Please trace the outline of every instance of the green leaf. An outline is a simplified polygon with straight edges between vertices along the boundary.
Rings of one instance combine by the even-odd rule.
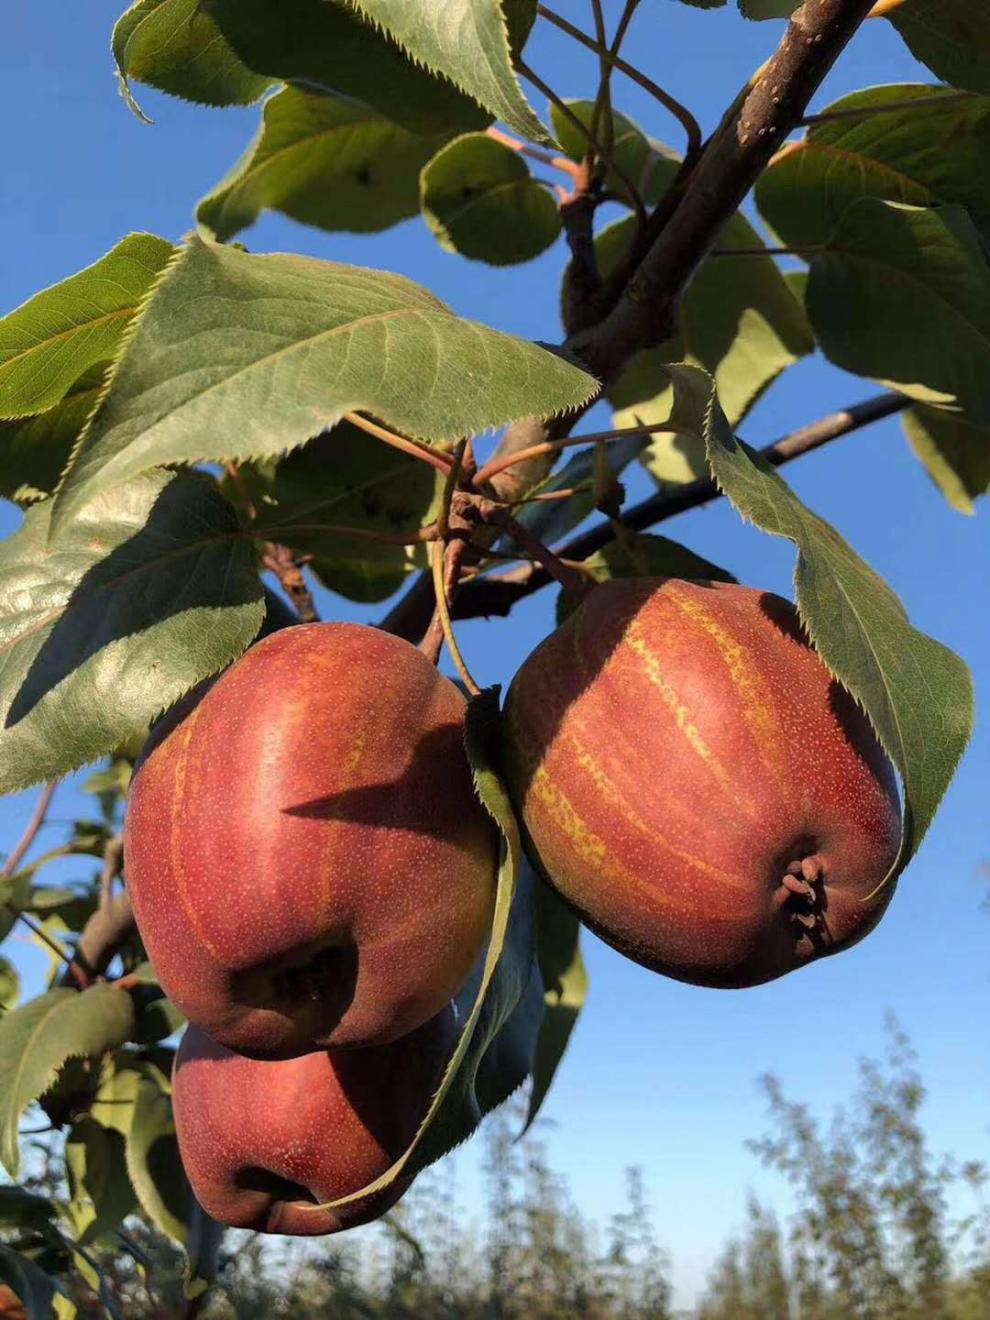
[[[598,583],[618,578],[641,577],[665,577],[711,581],[736,582],[734,575],[695,553],[681,544],[657,534],[641,534],[626,531],[621,537],[581,562],[581,570]],[[565,592],[558,594],[556,615],[559,626],[576,607]]]
[[[98,495],[67,528],[55,548],[48,548],[51,501],[28,510],[22,528],[0,546],[0,793],[62,775],[114,749],[130,735],[145,731],[151,720],[197,682],[228,664],[250,644],[264,616],[263,597],[253,549],[243,536],[234,513],[211,480],[201,476],[158,471]]]
[[[266,102],[260,131],[239,162],[196,208],[199,227],[205,237],[226,241],[255,222],[264,209],[273,209],[305,224],[332,231],[371,232],[385,229],[416,213],[419,203],[419,172],[448,135],[424,137],[414,135],[368,107],[331,95],[315,95],[289,86]]]
[[[479,797],[493,816],[504,838],[489,945],[456,1002],[463,1028],[430,1107],[409,1149],[385,1174],[368,1187],[333,1204],[344,1204],[391,1185],[398,1176],[414,1174],[467,1138],[483,1116],[521,1085],[530,1070],[542,1009],[542,988],[535,967],[533,939],[531,873],[523,864],[519,832],[509,799],[494,767],[499,714],[497,689],[490,689],[469,702],[466,720],[466,743]]]
[[[22,871],[10,876],[0,877],[0,940],[5,939],[29,899],[30,891],[30,872]]]
[[[414,1150],[412,1169],[421,1169],[470,1136],[483,1115],[499,1105],[522,1084],[531,1071],[544,1007],[541,982],[535,960],[533,874],[523,854],[519,829],[508,793],[498,774],[500,725],[497,689],[489,689],[470,701],[466,719],[466,744],[478,795],[498,826],[504,841],[492,930],[487,951],[458,1000],[465,1027],[421,1131],[422,1145]]]
[[[57,404],[36,416],[0,421],[0,496],[19,502],[32,502],[54,490],[88,418],[95,406],[106,381],[109,364],[101,363],[85,371]]]
[[[864,708],[902,779],[905,803],[903,843],[894,871],[902,869],[920,844],[969,739],[973,720],[972,682],[964,662],[944,646],[912,627],[898,597],[826,522],[808,510],[765,460],[733,436],[719,407],[711,382],[693,368],[676,368],[686,392],[707,400],[699,409],[698,427],[705,432],[713,476],[741,516],[767,532],[793,540],[798,550],[795,580],[798,609],[824,663]]]
[[[138,979],[138,984],[130,991],[135,1004],[135,1028],[131,1038],[135,1043],[152,1045],[164,1040],[180,1030],[185,1025],[186,1019],[165,994],[150,963],[144,962],[130,974]]]
[[[53,1084],[62,1065],[71,1058],[96,1057],[122,1044],[129,1036],[135,1018],[131,996],[107,983],[98,983],[81,992],[71,989],[54,989],[0,1018],[0,1160],[13,1178],[19,1170],[18,1123],[25,1108]]]
[[[547,249],[556,239],[562,229],[558,204],[550,190],[533,178],[522,155],[482,132],[465,135],[443,147],[424,167],[421,177],[421,205],[424,217],[444,249],[497,266],[516,264],[531,260]]]
[[[131,234],[98,262],[35,296],[0,320],[0,418],[16,418],[40,413],[58,403],[88,369],[116,355],[128,325],[174,250],[167,241],[150,234]]]
[[[670,414],[672,395],[664,364],[683,361],[702,367],[715,377],[721,402],[733,425],[738,424],[777,377],[800,358],[814,350],[814,340],[802,305],[772,256],[714,256],[705,261],[685,293],[678,312],[678,333],[658,348],[639,353],[609,392],[616,427],[663,422]],[[706,472],[703,443],[676,435],[663,435],[652,438],[641,460],[660,484],[691,481]],[[636,228],[631,217],[607,228],[595,242],[603,272],[611,272]],[[741,214],[734,214],[720,240],[721,250],[762,248],[762,238]]]
[[[374,24],[381,27],[418,63],[450,81],[523,138],[553,146],[553,140],[527,102],[514,73],[508,26],[499,0],[445,0],[441,6],[434,0],[354,0],[354,4]],[[509,11],[513,16],[522,18],[528,30],[537,5],[517,3]]]
[[[14,1008],[17,1003],[20,993],[20,977],[16,968],[6,957],[0,956],[0,1011],[5,1013]]]
[[[990,235],[990,175],[984,166],[990,152],[990,99],[977,96],[961,99],[949,89],[917,84],[894,84],[860,90],[828,106],[825,112],[846,115],[855,110],[867,110],[871,113],[829,120],[810,126],[805,139],[789,144],[775,156],[757,184],[755,195],[761,214],[786,246],[800,248],[826,244],[849,205],[864,196],[921,206],[955,203],[966,207],[983,234]],[[896,108],[881,112],[885,104]]]
[[[168,1082],[156,1068],[148,1067],[138,1071],[133,1111],[126,1146],[126,1167],[142,1209],[155,1226],[178,1242],[184,1239],[192,1194],[179,1156]]]
[[[384,599],[401,586],[407,574],[423,562],[422,548],[379,543],[359,534],[411,535],[434,519],[442,489],[442,476],[428,464],[387,447],[346,421],[280,460],[259,505],[257,528],[278,543],[315,556],[310,566],[326,586],[350,599],[372,602]],[[356,535],[350,538],[322,528],[355,527]]]
[[[984,4],[966,0],[906,0],[886,15],[901,36],[914,56],[941,79],[957,87],[980,92],[990,92],[990,9]]]
[[[944,411],[919,406],[902,414],[903,426],[911,449],[923,464],[931,478],[953,508],[970,515],[975,512],[974,500],[990,491],[990,430],[972,426],[964,420]]]
[[[5,1232],[15,1229],[23,1232],[28,1229],[43,1232],[52,1224],[59,1212],[59,1208],[53,1199],[30,1192],[21,1187],[5,1184],[0,1186],[0,1230]]]
[[[826,356],[843,368],[897,388],[918,401],[951,407],[976,426],[990,426],[990,267],[968,214],[957,206],[925,209],[865,198],[847,208],[825,251],[812,258],[807,294],[807,311]]]
[[[222,1231],[200,1208],[194,1197],[183,1167],[176,1138],[168,1076],[157,1067],[146,1063],[139,1065],[131,1121],[126,1144],[126,1167],[142,1210],[155,1226],[182,1246],[186,1256],[185,1291],[187,1297],[197,1297],[215,1276],[218,1248]]]
[[[423,67],[341,0],[280,0],[276,10],[269,0],[200,0],[200,6],[216,23],[224,37],[245,65],[258,73],[291,83],[310,91],[330,93],[370,105],[411,132],[431,134],[482,127],[488,119],[474,97]]]
[[[539,1113],[567,1047],[587,993],[588,978],[580,948],[580,920],[545,881],[537,880],[535,886],[536,923],[538,963],[544,990],[545,1008],[534,1057],[533,1080],[525,1128],[529,1127]]]
[[[96,892],[82,893],[70,888],[41,886],[33,888],[23,910],[40,916],[46,920],[56,918],[63,929],[79,932],[96,909],[97,897]]]
[[[83,1246],[118,1227],[126,1216],[136,1208],[136,1198],[126,1170],[124,1139],[118,1131],[104,1127],[88,1116],[74,1123],[67,1137],[65,1149],[65,1161],[70,1195],[69,1212],[77,1241]]]
[[[156,289],[117,368],[107,396],[79,446],[56,498],[53,531],[57,534],[95,494],[155,465],[214,459],[267,457],[292,449],[352,409],[364,409],[406,433],[430,441],[450,440],[530,414],[552,415],[581,404],[594,389],[593,379],[574,365],[536,345],[461,319],[419,284],[382,272],[285,255],[257,256],[193,239]]]
[[[114,1131],[126,1138],[130,1130],[143,1064],[136,1052],[126,1048],[103,1060],[100,1076],[89,1110],[89,1116],[103,1127]]]
[[[112,36],[112,50],[126,98],[140,115],[127,86],[131,78],[190,101],[217,106],[250,104],[260,97],[271,80],[247,69],[221,35],[212,19],[203,10],[199,0],[136,0],[115,24]]]
[[[528,493],[548,493],[588,485],[588,489],[566,500],[539,502],[524,505],[515,512],[515,519],[546,544],[559,540],[591,514],[595,506],[593,484],[596,450],[600,450],[608,471],[618,478],[628,465],[641,454],[647,442],[644,436],[630,436],[602,446],[593,446],[578,452],[550,477]],[[501,550],[509,551],[516,543],[506,536],[498,545]]]
[[[682,163],[679,156],[663,144],[649,137],[635,122],[619,112],[613,112],[611,158],[615,165],[635,186],[646,203],[655,205],[673,181]],[[554,131],[565,154],[579,162],[588,151],[588,139],[555,104],[550,111]],[[590,128],[594,115],[594,102],[587,100],[565,100],[566,107],[581,123]],[[619,175],[610,170],[603,183],[606,189],[625,197],[626,187]]]
[[[55,1281],[32,1259],[8,1246],[0,1244],[0,1281],[6,1284],[22,1303],[30,1320],[50,1320],[53,1314],[53,1302],[57,1286]]]

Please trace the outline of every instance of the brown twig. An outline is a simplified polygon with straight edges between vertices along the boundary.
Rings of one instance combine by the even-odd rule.
[[[30,915],[24,912],[19,912],[18,918],[55,956],[65,963],[66,969],[64,975],[73,981],[79,989],[85,989],[89,982],[82,969],[76,963],[73,955],[62,945],[45,931],[42,925],[34,920]]]
[[[591,124],[592,134],[600,141],[607,156],[611,157],[614,144],[614,130],[610,90],[612,66],[607,59],[607,35],[602,0],[591,0],[596,39],[592,44],[598,53],[599,69],[599,84],[594,104]],[[597,182],[603,177],[606,167],[604,160],[598,163]],[[604,120],[605,134],[601,133]]]
[[[441,451],[435,449],[423,442],[405,437],[353,411],[344,414],[344,419],[389,446],[429,464],[444,474],[449,470],[451,459]]]
[[[535,563],[539,564],[548,575],[559,583],[567,593],[578,600],[588,589],[588,581],[582,573],[563,561],[527,528],[503,510],[497,509],[492,512],[492,519],[518,544],[527,550]]]
[[[539,492],[514,501],[500,501],[502,507],[508,508],[524,506],[532,503],[551,502],[572,498],[576,495],[589,493],[593,488],[593,482],[586,482],[574,487],[546,492]],[[490,552],[485,553],[490,557]]]
[[[448,555],[452,561],[459,550],[463,548],[463,542],[450,546],[445,550],[441,543],[435,543],[431,550],[432,569],[437,611],[444,640],[456,668],[469,692],[473,695],[478,695],[481,689],[474,679],[463,657],[453,630],[449,608],[447,583],[449,574]]]
[[[121,890],[104,906],[99,907],[86,923],[77,942],[71,965],[62,979],[62,984],[77,983],[83,988],[105,972],[108,966],[121,947],[135,932],[135,924],[131,903],[127,890]]]
[[[613,429],[609,431],[572,436],[557,441],[544,441],[501,456],[497,454],[479,470],[475,477],[475,484],[480,488],[497,476],[520,463],[539,456],[557,453],[567,448],[584,444],[609,443],[633,436],[669,433],[674,429],[666,422],[662,424],[645,424]],[[522,501],[509,500],[504,503],[517,503]]]
[[[6,859],[0,871],[0,879],[6,879],[15,873],[19,865],[29,850],[43,825],[55,791],[59,781],[55,780],[48,783],[41,792],[29,822],[20,839]]]
[[[520,154],[545,164],[566,174],[573,180],[580,166],[567,156],[557,156],[519,140],[493,126],[489,126],[485,131],[486,135]]]
[[[649,247],[610,313],[598,325],[569,345],[597,377],[610,383],[635,352],[666,339],[672,331],[681,294],[770,159],[805,112],[809,100],[866,15],[870,0],[807,0],[788,25],[779,47],[703,149],[673,212],[659,228],[652,217],[648,232]]]
[[[774,467],[779,467],[836,439],[904,410],[912,401],[900,393],[885,393],[830,414],[781,438],[760,451],[763,458]],[[541,567],[525,566],[504,575],[478,578],[464,588],[453,609],[454,619],[507,614],[517,601],[549,584],[552,577]],[[720,497],[722,493],[711,478],[701,478],[670,491],[659,492],[627,510],[622,514],[622,527],[634,531],[643,531],[688,510],[700,507]],[[610,543],[616,536],[614,523],[608,520],[575,537],[555,552],[560,560],[581,561]]]
[[[609,169],[628,191],[627,201],[642,223],[646,223],[646,214],[645,205],[635,184],[609,155],[591,130],[539,75],[521,60],[516,60],[517,70],[545,96],[568,122],[589,144],[596,156],[604,160]]]
[[[123,836],[118,833],[107,840],[104,849],[103,865],[101,871],[99,883],[99,901],[100,907],[107,907],[112,900],[114,881],[121,872],[123,857]]]
[[[790,22],[776,51],[735,100],[696,162],[686,162],[606,287],[604,300],[607,310],[596,323],[571,336],[565,346],[607,389],[637,352],[667,338],[675,323],[679,300],[701,262],[716,244],[722,230],[778,148],[805,113],[811,97],[866,15],[870,0],[806,0]],[[547,423],[532,417],[508,427],[495,454],[499,457],[566,436],[593,401]],[[427,578],[420,577],[382,624],[403,636],[419,638],[428,624],[433,604]],[[524,496],[550,469],[546,454],[504,472],[508,484],[495,492],[508,501]],[[470,601],[483,586],[480,580],[462,594]]]
[[[262,558],[262,566],[273,573],[288,596],[299,617],[301,624],[319,622],[319,615],[315,605],[312,593],[303,575],[301,564],[294,551],[287,546],[273,542],[267,542]]]
[[[638,69],[619,56],[615,48],[607,49],[572,23],[543,4],[537,6],[538,13],[578,42],[593,51],[646,91],[672,114],[681,124],[687,136],[687,152],[690,157],[695,155],[701,150],[702,136],[700,126],[691,111]]]

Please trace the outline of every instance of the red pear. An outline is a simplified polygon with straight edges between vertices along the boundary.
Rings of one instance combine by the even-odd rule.
[[[263,1232],[308,1235],[336,1232],[375,1219],[389,1209],[411,1184],[409,1177],[337,1210],[317,1209],[320,1204],[356,1193],[382,1175],[405,1152],[424,1117],[454,1041],[454,1012],[449,1008],[413,1034],[386,1046],[312,1053],[287,1060],[256,1060],[226,1049],[195,1027],[188,1028],[176,1056],[173,1075],[173,1107],[180,1152],[195,1195],[204,1209],[221,1223]]]
[[[672,977],[700,985],[742,987],[769,981],[808,961],[853,944],[877,924],[894,887],[884,883],[899,848],[900,814],[895,775],[866,718],[810,645],[793,606],[777,596],[733,585],[640,578],[603,583],[523,664],[506,696],[506,773],[541,869],[593,930],[626,955]]]
[[[407,642],[374,628],[344,624],[316,624],[285,629],[259,642],[151,740],[131,785],[125,832],[125,877],[143,940],[165,990],[190,1021],[230,1048],[264,1057],[284,1057],[326,1047],[384,1044],[417,1028],[440,1011],[459,991],[487,938],[497,870],[497,835],[475,793],[464,747],[464,700],[459,690]]]

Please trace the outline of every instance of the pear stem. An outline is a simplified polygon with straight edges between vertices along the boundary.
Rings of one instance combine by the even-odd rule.
[[[452,626],[447,596],[445,565],[446,557],[442,543],[438,542],[431,547],[431,554],[434,588],[436,596],[436,609],[445,642],[451,657],[465,685],[472,696],[477,696],[481,690],[469,670],[457,643]],[[457,553],[457,549],[452,547],[451,560]]]

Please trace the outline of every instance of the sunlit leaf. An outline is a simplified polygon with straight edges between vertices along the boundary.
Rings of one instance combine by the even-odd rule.
[[[74,1057],[97,1057],[126,1041],[134,1022],[133,1004],[127,993],[105,983],[97,983],[85,990],[55,989],[0,1017],[0,1160],[13,1178],[19,1170],[18,1123],[24,1109],[53,1083],[62,1064]]]
[[[187,100],[212,105],[247,105],[260,98],[270,80],[246,68],[223,38],[211,18],[203,10],[200,0],[136,0],[117,22],[112,34],[112,50],[125,93],[130,100],[129,80],[136,80]]]
[[[306,90],[328,93],[371,106],[411,132],[430,134],[482,127],[488,118],[476,98],[443,77],[434,76],[421,59],[411,57],[344,0],[280,0],[276,10],[268,0],[199,0],[199,9],[209,15],[242,63],[260,75],[292,83]]]
[[[376,25],[384,29],[419,64],[448,79],[523,138],[551,145],[553,141],[527,102],[512,67],[512,45],[518,45],[518,28],[511,43],[507,15],[528,31],[536,12],[535,0],[516,0],[503,11],[501,0],[445,0],[440,6],[433,0],[354,0],[356,7]]]
[[[975,513],[974,500],[990,491],[990,429],[973,427],[962,419],[946,411],[918,406],[902,414],[903,425],[911,449],[923,464],[933,481],[953,508],[967,514]]]
[[[421,206],[425,218],[444,249],[494,265],[518,264],[535,258],[555,241],[561,230],[560,210],[555,196],[532,176],[523,156],[484,133],[463,135],[440,150],[424,167],[421,178]]]
[[[775,156],[757,183],[755,195],[761,214],[786,246],[801,248],[826,243],[849,205],[864,196],[921,206],[955,203],[966,207],[983,234],[990,235],[990,176],[984,165],[990,151],[990,98],[975,96],[960,99],[951,89],[918,84],[892,84],[860,90],[827,106],[824,113],[840,116],[813,124],[803,139],[789,144]]]
[[[174,250],[168,241],[149,234],[132,234],[93,265],[38,294],[0,320],[0,418],[16,418],[41,413],[59,402],[87,370],[115,355],[130,321]]]
[[[311,94],[290,86],[265,103],[261,130],[225,178],[198,204],[197,219],[203,235],[225,241],[254,223],[263,210],[274,209],[296,220],[324,230],[362,232],[380,231],[417,212],[419,204],[419,171],[449,135],[418,137],[367,107],[339,97]]]
[[[847,208],[824,251],[812,258],[806,298],[809,317],[826,355],[842,368],[897,388],[922,403],[938,403],[958,411],[975,426],[990,427],[990,265],[971,220],[961,207],[920,208],[865,198]]]
[[[367,269],[285,255],[257,256],[194,239],[157,287],[118,366],[106,399],[78,448],[54,502],[53,532],[57,535],[95,495],[152,466],[209,459],[269,457],[290,450],[353,409],[365,409],[394,427],[425,440],[450,440],[530,414],[550,416],[584,402],[594,388],[594,380],[576,366],[534,344],[459,318],[424,288],[401,277]]]
[[[673,368],[688,395],[698,401],[698,427],[705,435],[714,478],[740,514],[765,531],[791,539],[798,549],[795,582],[798,608],[817,649],[827,666],[865,709],[901,777],[905,800],[904,831],[898,869],[907,863],[920,844],[970,737],[973,721],[973,686],[965,663],[951,651],[912,626],[898,597],[826,522],[806,508],[765,460],[733,436],[718,405],[711,380],[693,368]]]

